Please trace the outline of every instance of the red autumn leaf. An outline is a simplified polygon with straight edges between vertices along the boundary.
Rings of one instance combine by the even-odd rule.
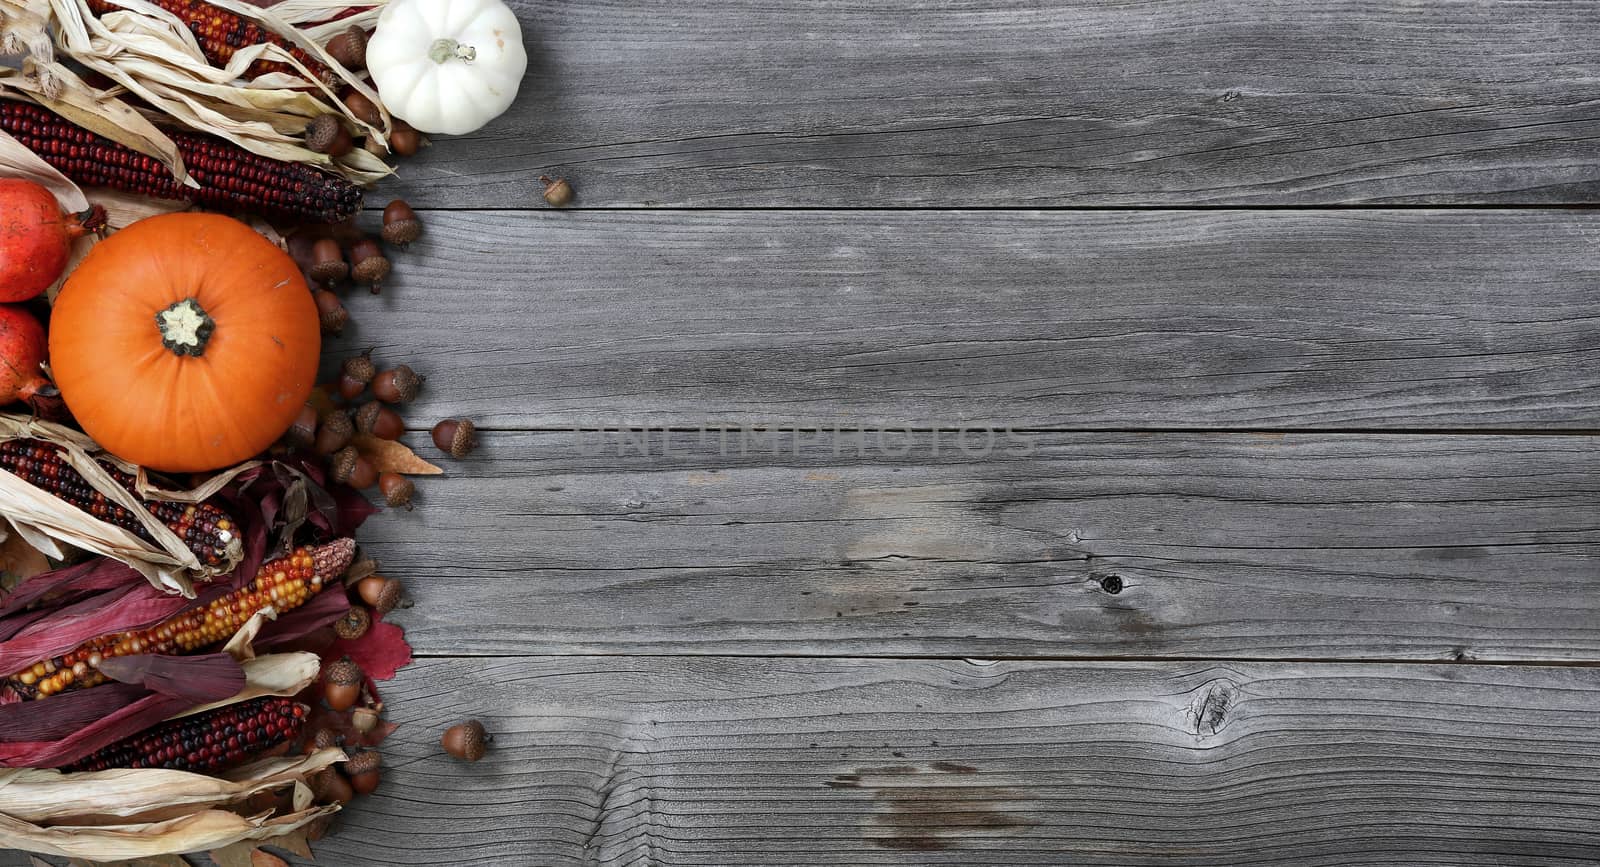
[[[335,660],[347,656],[357,663],[370,679],[379,681],[392,679],[398,669],[412,662],[411,648],[404,638],[403,630],[391,623],[380,621],[373,624],[365,635],[358,639],[336,641],[323,654],[324,661]]]

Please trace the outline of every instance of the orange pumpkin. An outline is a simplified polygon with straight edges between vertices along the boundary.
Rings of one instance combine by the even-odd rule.
[[[311,393],[319,363],[320,333],[317,310],[299,268],[288,255],[241,222],[219,215],[182,212],[141,220],[98,244],[67,280],[52,310],[49,339],[52,373],[67,405],[87,433],[115,455],[150,468],[167,471],[202,471],[225,467],[259,454],[288,429]]]

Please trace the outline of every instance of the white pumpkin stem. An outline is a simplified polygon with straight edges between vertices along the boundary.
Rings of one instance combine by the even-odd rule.
[[[429,52],[429,58],[438,64],[442,65],[452,59],[456,59],[468,63],[475,61],[477,53],[475,48],[469,45],[464,45],[452,39],[446,38],[441,38],[434,41]]]

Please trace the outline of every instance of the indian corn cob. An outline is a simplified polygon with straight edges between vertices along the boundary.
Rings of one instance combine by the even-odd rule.
[[[81,474],[62,459],[59,449],[51,443],[34,439],[16,439],[0,443],[0,467],[34,486],[75,506],[96,518],[123,528],[147,541],[152,537],[134,514],[93,488]],[[231,518],[217,506],[206,502],[191,504],[157,500],[144,501],[148,511],[175,533],[205,566],[221,567],[237,559],[242,551],[242,542]],[[115,481],[130,492],[134,490],[134,477],[110,466],[101,464]]]
[[[34,104],[0,99],[0,128],[80,185],[103,186],[155,198],[190,202],[223,211],[242,210],[299,221],[325,223],[341,222],[355,214],[362,205],[362,190],[348,181],[305,164],[279,161],[255,154],[222,140],[193,133],[170,132],[191,177],[200,185],[198,189],[179,184],[158,160],[106,139]]]
[[[152,768],[212,773],[237,767],[260,753],[298,737],[308,718],[308,707],[289,698],[260,697],[198,714],[167,721],[131,737],[103,748],[64,768],[68,771],[90,771]]]
[[[269,42],[283,48],[315,75],[325,82],[332,83],[332,71],[311,55],[253,21],[201,0],[150,0],[154,5],[172,14],[185,24],[194,36],[203,54],[216,67],[225,67],[238,49]],[[248,78],[272,72],[300,73],[291,66],[281,62],[258,60],[245,72]],[[88,7],[97,16],[121,10],[122,6],[109,0],[87,0]]]
[[[345,538],[313,548],[301,547],[287,556],[263,564],[252,582],[203,606],[194,607],[147,628],[103,636],[87,642],[61,656],[41,661],[0,681],[24,699],[42,699],[65,691],[99,685],[111,679],[98,669],[106,658],[145,654],[175,655],[191,653],[229,639],[251,616],[270,605],[281,613],[300,607],[325,587],[335,583],[351,564],[355,549],[354,540]]]

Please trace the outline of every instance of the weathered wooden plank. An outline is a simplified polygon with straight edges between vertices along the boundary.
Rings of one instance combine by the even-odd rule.
[[[1597,190],[1593,151],[1600,124],[1591,72],[1600,62],[1600,24],[1586,0],[1501,3],[1449,0],[1399,4],[1330,0],[1313,8],[1286,0],[1203,0],[1181,3],[1106,3],[1089,0],[896,0],[786,4],[717,0],[688,4],[517,0],[533,62],[513,114],[462,141],[435,148],[405,165],[403,191],[414,203],[455,207],[524,207],[539,204],[534,176],[546,171],[573,177],[583,206],[1038,206],[1399,202],[1593,202]]]
[[[385,692],[400,730],[387,743],[385,785],[355,806],[317,850],[324,865],[583,865],[1191,865],[1545,865],[1591,863],[1600,858],[1600,743],[1592,722],[1600,701],[1600,669],[1424,665],[1160,664],[616,657],[419,661]],[[469,766],[442,756],[435,740],[445,727],[471,715],[482,718],[497,736],[491,757]]]
[[[778,434],[748,442],[689,432],[636,436],[496,432],[445,477],[419,479],[418,510],[371,521],[362,538],[390,573],[407,580],[419,604],[395,614],[420,652],[433,654],[622,653],[1133,656],[1550,660],[1600,660],[1600,452],[1593,437],[1490,437],[1057,434],[998,437],[992,449],[978,435]]]
[[[383,357],[406,359],[433,377],[420,412],[471,416],[487,426],[993,426],[1077,428],[1592,428],[1600,416],[1600,364],[1596,364],[1594,285],[1600,262],[1589,212],[1409,212],[992,213],[982,212],[428,213],[425,240],[397,258],[396,277],[380,298],[354,292],[347,300],[356,319],[343,353],[376,343]]]

